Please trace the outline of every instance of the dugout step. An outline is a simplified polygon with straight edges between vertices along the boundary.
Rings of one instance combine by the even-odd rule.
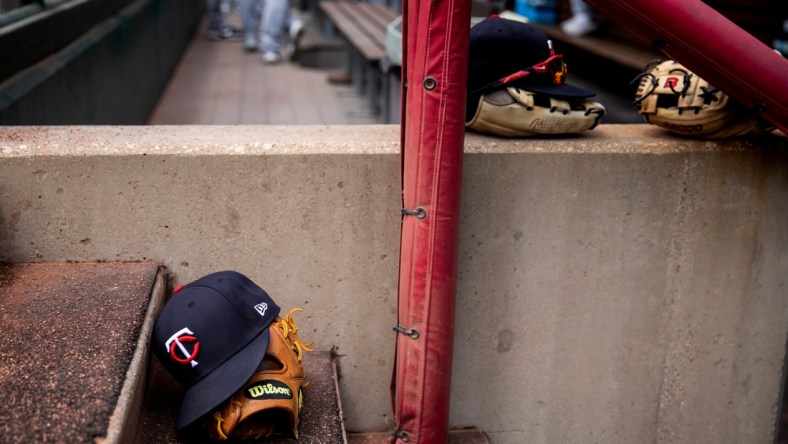
[[[150,262],[114,262],[110,263],[34,263],[0,264],[0,397],[5,404],[0,415],[0,437],[3,442],[36,443],[58,442],[88,443],[132,442],[140,414],[145,385],[149,337],[153,321],[152,301],[163,299],[167,271]]]
[[[286,444],[307,443],[332,443],[341,444],[347,442],[343,423],[337,382],[336,363],[329,350],[318,350],[304,353],[303,362],[309,385],[304,388],[304,401],[299,424],[299,439],[280,437],[255,440],[243,440],[244,443]],[[182,388],[153,357],[151,385],[142,415],[139,443],[203,443],[209,441],[199,428],[192,430],[186,436],[177,436],[175,432],[175,422],[183,392]]]

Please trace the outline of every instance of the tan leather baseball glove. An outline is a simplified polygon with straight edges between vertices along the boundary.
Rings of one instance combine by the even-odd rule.
[[[298,436],[298,422],[303,399],[302,389],[308,384],[302,363],[302,351],[313,351],[310,347],[313,343],[304,344],[300,338],[292,315],[302,309],[294,308],[284,318],[279,317],[269,326],[270,338],[266,354],[257,371],[230,399],[219,405],[213,414],[209,427],[209,434],[214,440],[241,439],[255,439],[278,434]]]
[[[573,134],[595,128],[607,111],[600,103],[584,99],[569,101],[536,93],[515,87],[508,87],[483,95],[477,104],[468,104],[468,106],[477,106],[476,113],[466,126],[483,133],[493,134],[505,137],[522,137],[540,135]]]
[[[693,73],[676,61],[668,60],[649,65],[635,80],[639,81],[634,103],[646,122],[666,129],[682,136],[705,139],[718,139],[758,134],[772,130],[767,124],[756,117],[755,113],[731,99],[727,94],[711,85],[707,81]]]

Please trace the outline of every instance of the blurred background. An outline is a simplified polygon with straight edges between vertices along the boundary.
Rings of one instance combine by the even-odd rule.
[[[290,0],[290,9],[303,25],[297,36],[298,50],[276,63],[266,63],[257,49],[249,49],[240,9],[244,0],[215,0],[224,21],[224,33],[211,33],[211,0],[0,0],[0,125],[189,124],[367,124],[399,122],[399,17],[402,1]],[[558,52],[564,53],[569,69],[569,82],[597,92],[597,99],[610,110],[602,123],[627,123],[642,122],[631,103],[636,85],[630,83],[645,65],[661,56],[656,50],[610,18],[598,13],[586,21],[571,0],[472,0],[474,21],[495,13],[536,24],[553,40]],[[768,45],[785,54],[788,38],[788,2],[769,0],[712,0],[705,2]]]

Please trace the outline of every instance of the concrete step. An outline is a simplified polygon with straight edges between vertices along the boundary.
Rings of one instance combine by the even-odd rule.
[[[318,350],[304,355],[303,361],[309,384],[304,390],[304,400],[299,427],[299,439],[278,437],[243,441],[249,443],[285,444],[334,443],[340,444],[347,442],[342,419],[341,406],[338,394],[335,362],[329,350]],[[154,358],[151,385],[141,421],[139,443],[192,443],[207,442],[206,436],[199,429],[183,436],[176,436],[174,425],[183,391],[181,387]]]
[[[0,264],[0,398],[6,402],[0,413],[0,442],[7,443],[188,443],[207,442],[204,435],[176,435],[174,425],[183,391],[181,387],[148,352],[153,322],[163,303],[166,289],[167,270],[152,263],[72,263]],[[305,394],[298,440],[280,437],[247,442],[263,442],[271,444],[336,443],[364,444],[386,442],[390,434],[383,432],[345,434],[338,390],[336,362],[328,349],[304,355],[304,363],[309,381]],[[490,442],[481,431],[473,428],[450,431],[449,444],[482,444]]]
[[[127,442],[134,436],[143,394],[149,339],[155,307],[151,302],[162,299],[166,273],[154,263],[36,263],[36,264],[0,264],[0,397],[4,404],[0,412],[0,443],[38,443],[57,442],[82,443]]]
[[[448,444],[489,444],[488,438],[481,430],[474,428],[465,428],[461,429],[454,429],[449,431]],[[350,444],[373,444],[386,443],[391,435],[391,432],[367,432],[363,433],[349,433],[347,442]]]

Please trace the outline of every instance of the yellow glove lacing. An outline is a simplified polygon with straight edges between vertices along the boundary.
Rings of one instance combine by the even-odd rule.
[[[303,351],[313,351],[315,350],[309,347],[314,344],[315,340],[305,344],[298,335],[298,330],[292,316],[295,312],[302,312],[302,308],[294,308],[284,317],[274,323],[283,332],[283,336],[289,339],[291,348],[296,355],[299,363],[302,359]]]

